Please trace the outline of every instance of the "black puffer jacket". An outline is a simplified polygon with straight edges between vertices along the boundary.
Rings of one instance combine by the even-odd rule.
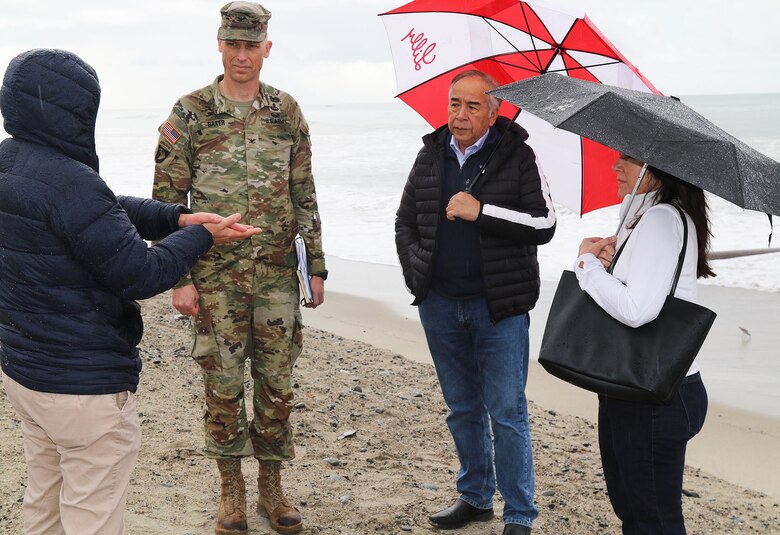
[[[171,287],[213,243],[210,233],[200,224],[177,231],[177,220],[184,207],[142,199],[116,197],[99,176],[94,134],[100,91],[95,71],[72,53],[52,50],[35,50],[20,55],[9,64],[0,93],[0,106],[6,131],[13,137],[0,143],[0,361],[5,374],[29,389],[45,392],[86,395],[136,391],[141,364],[137,348],[143,330],[139,307],[133,300],[147,298]],[[143,239],[163,239],[150,249]]]
[[[534,307],[539,295],[539,272],[535,246],[549,242],[554,234],[556,222],[554,210],[545,181],[541,179],[534,152],[525,142],[529,134],[518,125],[513,123],[501,140],[498,149],[481,181],[478,197],[482,205],[476,224],[479,232],[484,288],[491,318],[494,322],[529,311]],[[424,146],[419,153],[406,184],[396,218],[396,245],[406,284],[415,297],[414,304],[419,304],[429,293],[434,263],[437,259],[437,242],[441,202],[449,201],[441,197],[446,152],[449,141],[449,132],[446,125],[423,138]],[[499,116],[494,127],[503,132],[509,120]]]

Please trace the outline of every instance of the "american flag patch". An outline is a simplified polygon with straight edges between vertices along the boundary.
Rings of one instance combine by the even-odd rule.
[[[181,137],[181,133],[167,120],[162,126],[160,131],[171,143],[175,144]]]

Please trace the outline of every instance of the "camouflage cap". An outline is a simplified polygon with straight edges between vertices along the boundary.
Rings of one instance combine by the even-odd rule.
[[[241,1],[235,1],[227,4],[221,8],[221,26],[218,31],[218,39],[261,42],[266,40],[268,21],[271,17],[271,12],[256,3]]]

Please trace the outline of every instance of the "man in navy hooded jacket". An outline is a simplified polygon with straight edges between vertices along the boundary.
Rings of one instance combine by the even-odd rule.
[[[140,308],[134,300],[147,298],[171,288],[214,243],[249,237],[260,230],[236,224],[239,215],[223,218],[214,214],[191,214],[182,206],[135,198],[115,196],[99,176],[94,131],[101,91],[95,71],[73,53],[55,50],[31,50],[16,57],[9,63],[0,92],[0,107],[6,132],[13,137],[0,143],[0,361],[6,394],[21,420],[28,471],[28,482],[23,507],[25,533],[122,534],[127,488],[140,445],[140,427],[135,400],[141,363],[137,347],[142,335]],[[144,240],[161,240],[151,248]]]

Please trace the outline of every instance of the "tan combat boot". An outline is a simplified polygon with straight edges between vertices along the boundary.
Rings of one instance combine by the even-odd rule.
[[[248,533],[246,513],[246,491],[244,479],[241,470],[241,458],[237,459],[216,459],[221,479],[221,495],[218,507],[215,530],[215,535],[244,535]]]
[[[281,486],[281,461],[261,461],[259,465],[258,487],[259,493],[257,508],[258,512],[269,520],[272,528],[282,535],[286,535],[298,533],[302,530],[302,518],[299,512],[289,502],[285,496]]]

